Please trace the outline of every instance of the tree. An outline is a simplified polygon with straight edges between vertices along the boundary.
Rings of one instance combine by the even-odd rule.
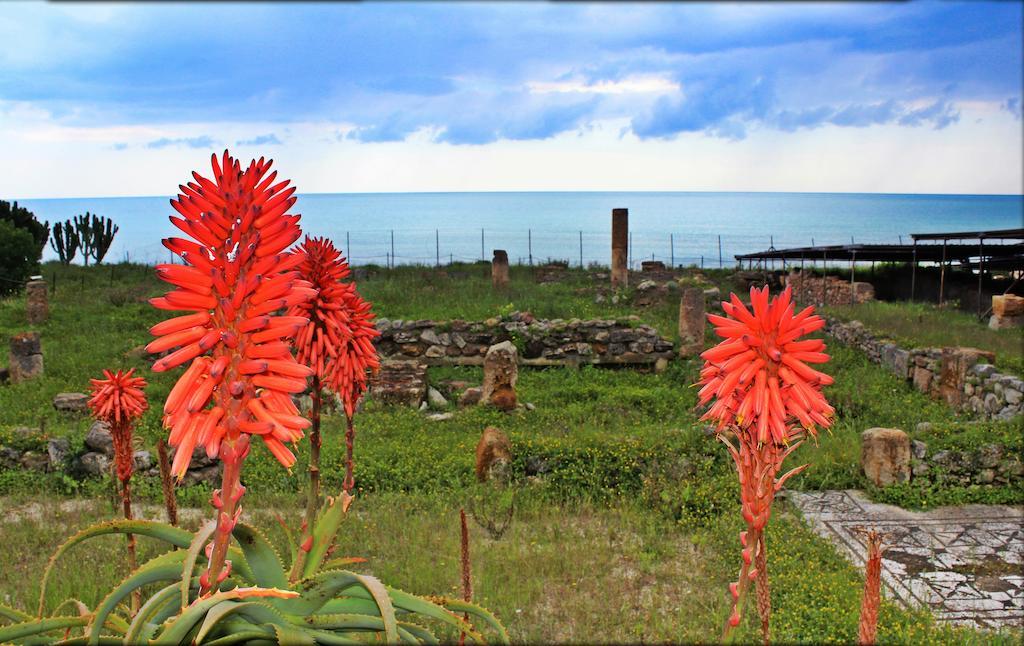
[[[48,222],[39,222],[31,211],[23,207],[19,207],[16,201],[12,203],[0,200],[0,220],[7,221],[15,227],[28,231],[33,239],[36,250],[35,260],[41,258],[42,252],[45,247],[50,231],[50,226]]]
[[[39,255],[34,239],[28,231],[17,227],[5,219],[0,219],[0,295],[5,295],[17,291],[28,279],[37,268]]]

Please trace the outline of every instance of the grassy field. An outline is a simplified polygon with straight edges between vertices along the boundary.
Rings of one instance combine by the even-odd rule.
[[[726,585],[739,565],[737,488],[725,451],[705,434],[694,410],[697,361],[674,362],[664,374],[595,368],[522,370],[518,395],[537,409],[506,414],[483,408],[455,410],[451,420],[431,423],[414,410],[367,403],[357,420],[357,508],[344,530],[343,551],[371,559],[365,567],[390,583],[421,593],[449,593],[457,583],[457,511],[474,489],[473,450],[484,425],[505,429],[513,442],[515,514],[509,533],[497,541],[473,526],[477,598],[497,612],[520,641],[690,641],[715,639],[726,612]],[[176,375],[153,375],[139,347],[149,340],[146,329],[163,317],[143,300],[164,290],[145,267],[126,265],[85,269],[48,265],[43,272],[58,279],[49,321],[41,326],[47,374],[36,382],[0,387],[0,443],[14,442],[13,426],[44,427],[43,437],[66,436],[79,451],[90,420],[55,412],[50,403],[57,392],[80,391],[105,367],[138,367],[150,382],[150,401],[162,402]],[[636,314],[673,339],[678,306],[674,299],[643,309],[594,298],[606,286],[583,271],[570,271],[560,284],[535,284],[527,268],[513,268],[511,289],[495,294],[485,265],[467,265],[445,270],[410,268],[370,271],[359,287],[381,316],[392,318],[480,319],[525,309],[540,317],[582,318]],[[813,461],[814,466],[789,484],[800,489],[865,487],[857,467],[860,431],[875,425],[909,429],[926,420],[951,438],[1007,437],[1011,433],[999,424],[969,424],[847,348],[834,346],[828,370],[837,381],[826,393],[840,413],[834,431],[800,450],[792,462]],[[28,609],[38,591],[35,573],[58,542],[89,522],[110,516],[109,485],[101,480],[76,481],[64,474],[0,469],[0,511],[36,510],[18,521],[0,524],[0,600]],[[861,581],[857,571],[785,511],[773,520],[772,562],[776,638],[781,641],[846,642],[854,639]],[[304,454],[290,475],[258,447],[246,467],[247,507],[262,527],[275,528],[260,509],[298,510],[302,503]],[[991,641],[990,635],[937,628],[926,615],[886,605],[883,612],[881,638],[905,643]],[[82,582],[68,575],[83,563],[96,570],[87,589],[74,590],[89,604],[109,585],[116,570],[111,554],[122,543],[104,539],[96,552],[80,546],[48,602],[57,604]],[[977,487],[937,491],[901,491],[900,503],[926,507],[952,501],[1022,502],[1024,493],[1018,488]],[[340,487],[342,419],[329,415],[325,422],[325,488]],[[23,297],[0,301],[0,344],[26,328]],[[449,378],[479,383],[480,368],[434,368],[428,378],[440,387]],[[163,434],[156,411],[150,411],[139,428],[140,443],[148,449]],[[210,489],[198,485],[178,490],[181,502],[205,509]],[[159,501],[158,482],[141,477],[133,486],[141,500]],[[538,478],[525,475],[539,463],[548,472]],[[725,288],[725,276],[707,272],[709,279]]]
[[[889,338],[905,347],[924,347],[969,346],[996,353],[996,365],[1018,375],[1024,374],[1024,330],[993,330],[980,323],[974,315],[950,308],[940,308],[932,304],[901,302],[897,303],[877,301],[859,305],[830,307],[827,313],[843,320],[859,320],[877,335]]]

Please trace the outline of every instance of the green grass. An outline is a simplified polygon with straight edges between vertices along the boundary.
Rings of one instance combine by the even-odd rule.
[[[707,642],[717,638],[728,609],[727,586],[739,564],[738,532],[741,524],[733,510],[706,526],[694,528],[669,521],[633,501],[617,505],[557,504],[526,491],[518,496],[513,520],[505,536],[495,541],[470,520],[470,548],[475,599],[502,617],[516,643]],[[340,531],[338,555],[366,557],[367,563],[352,567],[413,593],[457,595],[460,591],[458,508],[464,501],[456,495],[382,494],[359,497]],[[775,517],[769,536],[770,569],[773,586],[773,637],[779,643],[849,643],[855,641],[862,581],[858,571],[783,508]],[[34,506],[36,514],[13,523],[0,521],[0,540],[10,567],[0,568],[0,590],[9,591],[8,604],[31,609],[37,605],[40,572],[54,547],[79,527],[111,517],[110,509],[101,504],[58,507],[48,499],[0,500],[0,507],[23,514]],[[121,574],[119,557],[125,542],[119,537],[102,537],[76,547],[57,564],[45,605],[51,609],[73,594],[89,605],[96,604]],[[959,630],[937,625],[924,610],[909,611],[885,600],[880,614],[879,643],[1010,644],[1015,636]],[[247,515],[285,551],[284,538],[268,508],[278,509],[287,521],[297,521],[299,505],[289,498],[248,498]],[[742,643],[757,640],[756,614],[752,607],[738,635]],[[155,542],[140,537],[140,553],[149,556],[158,553]],[[200,521],[192,516],[186,525],[194,529]],[[90,577],[74,576],[87,568]]]
[[[931,347],[964,346],[977,348],[995,353],[997,366],[1018,375],[1024,374],[1024,330],[993,330],[987,327],[986,322],[979,322],[975,316],[952,308],[940,308],[931,304],[920,303],[875,301],[859,305],[829,307],[826,314],[845,320],[859,320],[876,335],[890,339],[903,347]]]
[[[506,414],[485,408],[454,409],[451,421],[430,422],[414,410],[367,403],[357,418],[357,508],[341,542],[345,552],[372,557],[368,569],[393,584],[423,593],[453,592],[457,581],[457,510],[472,489],[474,448],[484,426],[499,426],[512,438],[516,516],[508,535],[495,542],[473,527],[478,596],[524,641],[705,641],[716,637],[726,611],[726,585],[738,566],[738,488],[725,450],[704,432],[695,410],[698,361],[674,362],[664,374],[592,367],[521,370],[518,388],[520,401],[533,403],[537,409]],[[145,268],[128,265],[87,269],[46,265],[44,273],[58,278],[49,321],[41,326],[47,374],[35,382],[0,387],[0,443],[14,444],[13,426],[43,427],[44,435],[16,440],[40,448],[46,436],[64,436],[80,452],[89,419],[55,412],[50,402],[57,392],[80,391],[105,367],[136,367],[152,383],[147,392],[154,405],[136,431],[146,449],[162,434],[158,409],[178,373],[155,375],[137,348],[149,341],[147,328],[165,317],[143,301],[165,290]],[[470,265],[444,270],[409,267],[372,271],[359,288],[387,318],[482,319],[524,309],[547,318],[639,316],[674,340],[678,305],[673,298],[647,309],[594,301],[607,286],[581,271],[570,271],[562,284],[537,285],[527,268],[513,268],[510,290],[495,294],[485,266]],[[803,489],[866,487],[858,469],[860,432],[875,425],[912,429],[921,421],[931,422],[945,443],[1013,442],[1005,425],[969,424],[848,348],[833,343],[827,369],[837,381],[826,393],[839,412],[834,430],[799,450],[792,463],[813,463],[789,485]],[[855,636],[860,579],[855,569],[790,515],[779,512],[773,522],[772,554],[778,641],[851,641]],[[0,525],[0,561],[16,565],[0,572],[0,589],[17,606],[31,607],[40,564],[62,538],[110,513],[106,505],[60,511],[62,503],[109,497],[109,480],[74,480],[65,474],[0,470],[0,495],[32,498],[42,506],[43,520]],[[305,484],[305,452],[289,474],[258,444],[246,466],[247,508],[299,509]],[[881,631],[883,641],[970,643],[978,634],[937,628],[925,614],[885,606]],[[116,574],[117,539],[103,539],[98,557],[82,549],[76,560],[97,572],[90,580],[64,575],[50,600],[54,605],[73,591],[88,603],[106,590]],[[870,492],[877,498],[896,497],[907,506],[930,506],[951,501],[1024,502],[1020,487]],[[324,421],[323,479],[327,492],[339,490],[342,470],[342,418],[332,413]],[[0,345],[26,326],[23,297],[0,300]],[[438,387],[451,378],[480,383],[480,368],[431,368],[428,378]],[[132,484],[139,501],[160,501],[158,480],[139,476]],[[181,503],[206,508],[210,489],[200,486],[178,489]],[[526,466],[540,462],[549,472],[529,478]],[[725,274],[704,273],[727,289]],[[265,515],[258,524],[275,530]],[[743,636],[755,638],[751,623]]]

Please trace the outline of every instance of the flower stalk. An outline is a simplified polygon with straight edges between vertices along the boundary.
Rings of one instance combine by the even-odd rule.
[[[751,311],[734,293],[722,307],[727,316],[708,315],[717,335],[725,340],[700,355],[706,360],[701,373],[699,403],[711,405],[701,419],[717,421],[716,436],[726,445],[735,464],[741,492],[741,512],[748,529],[740,534],[743,562],[738,580],[730,585],[733,607],[723,629],[723,640],[740,622],[743,603],[751,581],[757,581],[757,601],[763,641],[769,643],[771,605],[767,569],[767,551],[764,537],[775,496],[787,480],[809,466],[804,464],[779,476],[784,460],[799,447],[806,435],[816,436],[818,427],[829,428],[834,411],[819,390],[832,382],[831,377],[807,366],[828,361],[824,344],[820,339],[798,340],[803,336],[823,328],[824,320],[813,314],[813,306],[796,313],[790,289],[770,301],[767,287],[750,291]]]
[[[870,530],[867,534],[867,547],[868,551],[865,569],[865,582],[862,600],[858,632],[858,643],[863,646],[870,646],[876,643],[878,614],[881,601],[881,564],[883,551],[882,542],[882,535],[875,530]]]

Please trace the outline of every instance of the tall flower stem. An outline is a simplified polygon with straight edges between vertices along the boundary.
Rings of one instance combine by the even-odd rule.
[[[758,612],[761,622],[762,637],[765,645],[770,644],[770,623],[771,609],[770,590],[767,565],[767,558],[765,538],[765,533],[763,530],[759,537],[755,558],[755,567],[757,571],[756,583],[757,601]]]
[[[730,585],[730,589],[733,601],[732,611],[724,623],[721,641],[726,642],[729,638],[733,629],[739,625],[751,580],[751,571],[752,559],[750,555],[750,548],[745,547],[743,563],[740,570],[738,580]],[[748,545],[758,545],[760,531],[749,531],[744,535]]]
[[[125,479],[121,480],[121,492],[123,513],[125,520],[133,520],[133,515],[131,502],[130,481],[130,477]],[[137,567],[136,542],[135,535],[129,532],[126,536],[128,565],[130,572],[134,572]],[[138,610],[141,604],[141,592],[137,590],[133,592],[131,602],[131,611],[133,616]]]
[[[343,488],[346,493],[351,495],[354,487],[354,441],[355,433],[353,415],[346,415],[347,420],[346,435],[346,454],[345,477],[343,484]]]
[[[320,487],[320,454],[322,443],[321,435],[322,385],[319,376],[314,374],[312,378],[312,388],[311,395],[312,403],[310,420],[311,426],[309,438],[310,442],[309,487],[305,519],[306,534],[311,535],[314,527],[317,513],[319,509]]]
[[[869,646],[875,643],[877,634],[877,622],[880,603],[881,583],[882,537],[876,530],[870,530],[867,535],[868,554],[865,569],[865,581],[858,632],[858,643],[865,646]]]
[[[243,434],[233,441],[223,441],[221,448],[221,456],[224,467],[221,488],[213,493],[213,506],[218,509],[217,527],[214,536],[213,547],[209,562],[209,569],[200,580],[201,594],[212,592],[229,573],[225,568],[226,555],[230,544],[232,533],[241,511],[240,500],[245,490],[240,481],[241,468],[249,449],[249,435]]]
[[[177,507],[174,487],[168,455],[167,446],[162,438],[157,441],[157,449],[161,481],[164,501],[169,523],[173,526],[177,526]]]

